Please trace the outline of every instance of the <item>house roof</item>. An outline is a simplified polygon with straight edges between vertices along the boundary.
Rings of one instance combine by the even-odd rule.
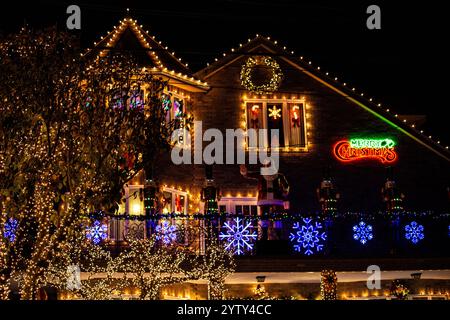
[[[302,72],[346,99],[360,107],[396,129],[402,133],[446,160],[450,162],[450,154],[449,147],[442,144],[440,140],[436,139],[429,135],[424,134],[423,130],[417,129],[418,124],[410,122],[407,116],[401,116],[369,96],[344,82],[341,82],[338,77],[332,76],[327,72],[323,72],[320,67],[314,64],[302,56],[296,56],[294,51],[290,51],[285,47],[280,46],[277,41],[267,37],[256,35],[254,39],[250,39],[244,44],[240,44],[238,48],[233,48],[229,51],[224,53],[212,63],[207,65],[207,67],[195,73],[195,76],[206,81],[210,77],[224,68],[228,65],[236,61],[245,55],[257,55],[261,54],[275,56]]]
[[[187,64],[183,63],[180,58],[176,57],[174,52],[170,52],[168,47],[163,45],[161,41],[157,41],[155,36],[150,35],[149,32],[144,30],[143,26],[138,24],[137,20],[128,17],[120,21],[118,25],[114,27],[113,31],[107,33],[104,37],[102,36],[99,42],[94,42],[94,47],[88,50],[84,55],[89,58],[98,58],[106,56],[111,51],[117,51],[132,52],[138,62],[143,68],[143,70],[166,78],[171,84],[193,92],[200,91],[206,91],[208,87],[207,83],[200,80],[194,77]]]

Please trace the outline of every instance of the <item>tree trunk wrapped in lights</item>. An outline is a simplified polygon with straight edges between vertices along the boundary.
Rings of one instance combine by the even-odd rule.
[[[224,298],[225,288],[225,279],[235,271],[235,262],[233,256],[217,238],[214,232],[211,228],[199,228],[200,232],[204,233],[205,243],[205,250],[204,254],[198,257],[197,262],[193,271],[199,279],[208,280],[208,297],[212,300],[219,300]]]
[[[145,72],[129,57],[111,54],[94,61],[86,61],[81,55],[71,35],[51,29],[36,33],[23,29],[20,33],[0,40],[0,202],[2,231],[6,220],[12,219],[18,222],[14,240],[7,240],[1,233],[0,248],[0,298],[6,298],[9,294],[9,282],[14,273],[20,276],[21,299],[35,299],[39,288],[47,285],[46,269],[62,244],[70,245],[72,233],[84,233],[79,227],[85,216],[95,210],[110,212],[117,210],[121,191],[125,183],[137,174],[162,151],[170,149],[170,136],[175,124],[165,122],[165,112],[161,105],[160,95],[166,83]],[[142,86],[147,86],[147,95],[136,97]]]
[[[323,270],[321,273],[321,294],[322,300],[336,300],[337,296],[337,281],[336,272],[332,270]]]

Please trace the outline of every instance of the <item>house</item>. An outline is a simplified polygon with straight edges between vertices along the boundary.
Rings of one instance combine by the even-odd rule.
[[[111,50],[131,51],[145,70],[168,81],[167,98],[172,107],[168,114],[168,119],[175,117],[180,108],[202,122],[203,130],[214,128],[223,132],[227,129],[279,129],[279,170],[290,185],[284,208],[289,213],[299,212],[318,213],[324,211],[324,198],[320,196],[321,190],[331,183],[335,196],[333,210],[344,212],[360,212],[371,213],[395,209],[419,212],[429,211],[444,212],[449,206],[450,173],[449,168],[450,155],[448,147],[422,134],[408,116],[397,116],[393,108],[384,106],[376,100],[323,71],[305,58],[297,56],[268,37],[258,36],[224,54],[221,58],[196,73],[191,72],[185,63],[133,19],[127,17],[86,54],[103,56]],[[201,164],[174,165],[168,157],[156,163],[152,180],[164,204],[159,207],[158,211],[191,214],[205,211],[201,195],[206,183],[205,166]],[[212,167],[214,183],[220,191],[219,211],[238,214],[263,212],[257,205],[258,182],[243,175],[239,164],[216,164]],[[138,199],[128,201],[121,211],[130,214],[144,214],[144,203]],[[128,194],[145,187],[145,179],[142,175],[129,183]],[[382,155],[390,150],[393,154],[392,158]],[[258,166],[250,166],[249,170],[259,170]],[[388,147],[381,145],[387,141],[392,142]],[[398,206],[392,203],[401,198]],[[251,151],[251,147],[246,146],[246,152]]]

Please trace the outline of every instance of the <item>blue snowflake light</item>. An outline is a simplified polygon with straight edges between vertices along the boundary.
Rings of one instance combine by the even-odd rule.
[[[166,220],[161,223],[161,224],[157,225],[155,229],[156,233],[156,240],[160,240],[161,241],[166,245],[168,245],[175,241],[176,241],[177,237],[176,230],[177,232],[177,226],[170,223],[170,222]]]
[[[418,223],[414,221],[407,225],[405,227],[405,237],[406,239],[411,241],[413,244],[417,244],[420,240],[424,239],[424,229],[423,225],[418,224]]]
[[[18,225],[18,221],[16,219],[10,218],[5,222],[4,229],[4,235],[6,239],[8,239],[9,242],[14,242],[16,238],[16,233]]]
[[[294,242],[294,250],[301,253],[303,250],[303,254],[307,255],[311,255],[322,250],[324,245],[323,244],[327,237],[326,232],[322,231],[323,227],[321,223],[316,221],[314,224],[311,218],[303,218],[303,224],[298,223],[300,222],[295,222],[293,226],[293,232],[291,232],[289,237],[292,242]]]
[[[219,239],[226,241],[225,249],[231,251],[236,255],[242,255],[247,251],[251,251],[253,248],[253,243],[257,237],[257,233],[252,229],[253,227],[251,223],[244,223],[242,219],[238,217],[229,222],[225,222],[223,227],[224,231],[219,234]]]
[[[365,222],[361,221],[360,223],[354,226],[353,227],[353,238],[357,241],[358,241],[363,245],[367,243],[368,241],[373,239],[373,232],[372,234],[373,229],[371,225],[366,224]]]
[[[92,241],[96,245],[107,238],[107,225],[103,224],[99,221],[95,221],[92,225],[87,227],[86,230],[86,236],[88,240]]]

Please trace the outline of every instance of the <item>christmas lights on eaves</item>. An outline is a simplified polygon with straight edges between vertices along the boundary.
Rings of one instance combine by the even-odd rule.
[[[122,33],[129,27],[138,39],[143,47],[149,50],[148,54],[152,60],[157,66],[157,68],[151,68],[154,72],[157,69],[161,72],[171,76],[175,76],[181,80],[188,81],[195,85],[208,86],[208,83],[197,80],[185,74],[171,70],[164,66],[154,49],[149,43],[148,38],[155,42],[160,48],[164,50],[170,55],[182,66],[186,69],[188,69],[187,64],[183,63],[180,58],[175,57],[175,52],[170,52],[167,46],[163,46],[161,41],[157,42],[155,37],[148,34],[148,31],[144,30],[142,25],[138,25],[137,21],[130,18],[125,18],[124,20],[120,20],[118,26],[115,26],[111,32],[107,32],[106,36],[102,36],[100,42],[94,42],[94,46],[97,46],[107,41],[106,46],[108,48],[113,48]],[[98,54],[97,59],[106,55],[109,49],[104,49]],[[80,55],[82,56],[87,54],[94,49],[88,49],[86,53]]]
[[[435,145],[448,151],[450,146],[443,147],[440,140],[435,141],[431,139],[431,136],[427,137],[421,129],[421,131],[417,130],[415,124],[412,124],[408,126],[404,124],[408,121],[406,119],[402,119],[401,124],[408,129],[413,131],[417,135],[418,135],[427,140],[432,140],[427,142],[433,142]],[[293,56],[295,51],[291,51],[285,46],[280,46],[276,40],[272,40],[270,36],[265,37],[257,34],[253,39],[248,39],[248,43],[259,38],[263,38],[269,41],[287,54]],[[322,73],[320,66],[315,67],[316,71],[321,71],[322,75],[332,81],[345,87],[349,84],[345,82],[338,83],[338,77],[332,77],[328,72]],[[373,106],[381,108],[383,104],[379,103],[375,103],[373,98],[365,98],[365,93],[361,91],[358,95],[363,98]],[[381,111],[391,115],[391,112],[389,108]],[[353,87],[351,90],[352,92],[357,94],[357,90]],[[313,67],[312,61],[308,61],[309,66]],[[207,63],[207,67],[211,67],[213,65],[211,63]],[[244,45],[240,42],[239,46],[241,49]],[[219,62],[219,58],[214,58],[215,62]],[[235,48],[231,48],[231,52],[235,52]],[[304,60],[304,56],[300,56],[299,59]],[[223,55],[226,56],[225,52]]]

